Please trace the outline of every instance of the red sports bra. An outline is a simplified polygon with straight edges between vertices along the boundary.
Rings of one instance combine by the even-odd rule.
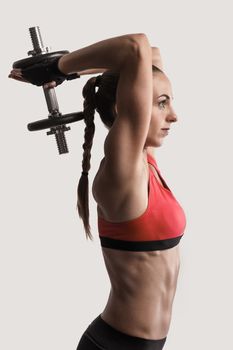
[[[147,154],[148,163],[153,165],[162,181],[166,186],[166,188],[161,185],[149,166],[149,186],[148,205],[146,210],[143,214],[136,218],[131,220],[117,223],[110,222],[98,216],[98,225],[99,237],[101,242],[101,246],[115,249],[133,251],[143,251],[162,250],[171,248],[177,245],[183,235],[184,230],[186,226],[186,219],[184,211],[166,184],[161,175],[155,159],[151,155]]]

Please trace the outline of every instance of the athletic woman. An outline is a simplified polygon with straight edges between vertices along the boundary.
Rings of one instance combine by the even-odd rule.
[[[171,320],[173,302],[176,290],[180,263],[179,250],[179,243],[186,225],[185,213],[161,175],[154,153],[155,148],[161,147],[169,130],[177,120],[177,116],[172,105],[173,96],[171,84],[163,70],[159,49],[151,46],[146,35],[142,33],[119,36],[101,41],[62,56],[57,62],[56,70],[65,75],[77,72],[79,75],[100,73],[104,74],[89,79],[83,89],[84,104],[85,140],[83,147],[82,173],[78,185],[78,196],[77,207],[79,215],[83,221],[86,237],[92,239],[89,222],[88,187],[88,172],[90,168],[91,148],[95,129],[94,116],[96,108],[104,125],[109,131],[104,143],[104,155],[93,182],[92,193],[97,205],[99,237],[106,267],[111,283],[111,288],[108,300],[104,309],[88,326],[78,343],[77,350],[95,350],[99,349],[120,350],[162,350],[166,340]],[[14,68],[8,76],[26,82],[24,72]],[[45,88],[56,87],[56,81],[46,81]]]

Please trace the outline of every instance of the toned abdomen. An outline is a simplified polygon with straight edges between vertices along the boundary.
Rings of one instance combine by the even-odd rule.
[[[169,329],[172,311],[172,306],[177,284],[180,263],[179,250],[179,246],[170,249],[159,251],[136,252],[116,250],[108,248],[102,247],[104,259],[111,283],[111,290],[107,304],[101,315],[103,319],[113,327],[128,334],[148,339],[160,339],[166,337]]]

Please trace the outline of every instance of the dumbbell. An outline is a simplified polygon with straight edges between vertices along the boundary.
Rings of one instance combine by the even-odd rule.
[[[27,127],[29,131],[35,131],[50,128],[50,130],[47,135],[55,134],[55,136],[58,148],[59,154],[68,153],[68,149],[66,140],[64,132],[71,129],[64,124],[72,123],[84,119],[84,115],[83,112],[76,112],[63,115],[59,110],[59,107],[54,87],[45,89],[42,85],[49,113],[48,118],[36,121],[28,124]],[[41,36],[40,29],[37,25],[36,27],[30,27],[29,30],[33,46],[33,50],[29,51],[28,54],[33,56],[31,57],[19,60],[13,63],[13,68],[20,68],[22,69],[34,64],[35,63],[39,63],[50,58],[56,58],[62,56],[70,52],[66,50],[51,52],[49,47],[44,47],[43,42]],[[80,77],[76,74],[70,74],[67,80],[76,79],[74,78]]]

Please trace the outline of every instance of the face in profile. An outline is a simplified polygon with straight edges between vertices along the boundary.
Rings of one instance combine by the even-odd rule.
[[[171,84],[168,78],[164,73],[157,72],[153,74],[153,100],[151,120],[148,134],[146,142],[145,147],[159,147],[162,145],[164,138],[168,136],[167,131],[161,130],[164,128],[171,128],[173,123],[178,120],[172,104],[173,96]]]
[[[172,89],[170,81],[167,76],[163,73],[159,72],[153,72],[153,99],[151,119],[148,134],[144,148],[145,149],[148,147],[159,147],[162,145],[164,138],[168,136],[169,129],[168,131],[161,130],[165,128],[168,129],[172,128],[172,123],[177,122],[178,119],[172,104],[173,100],[173,96]],[[117,115],[117,107],[115,103],[115,110]]]

